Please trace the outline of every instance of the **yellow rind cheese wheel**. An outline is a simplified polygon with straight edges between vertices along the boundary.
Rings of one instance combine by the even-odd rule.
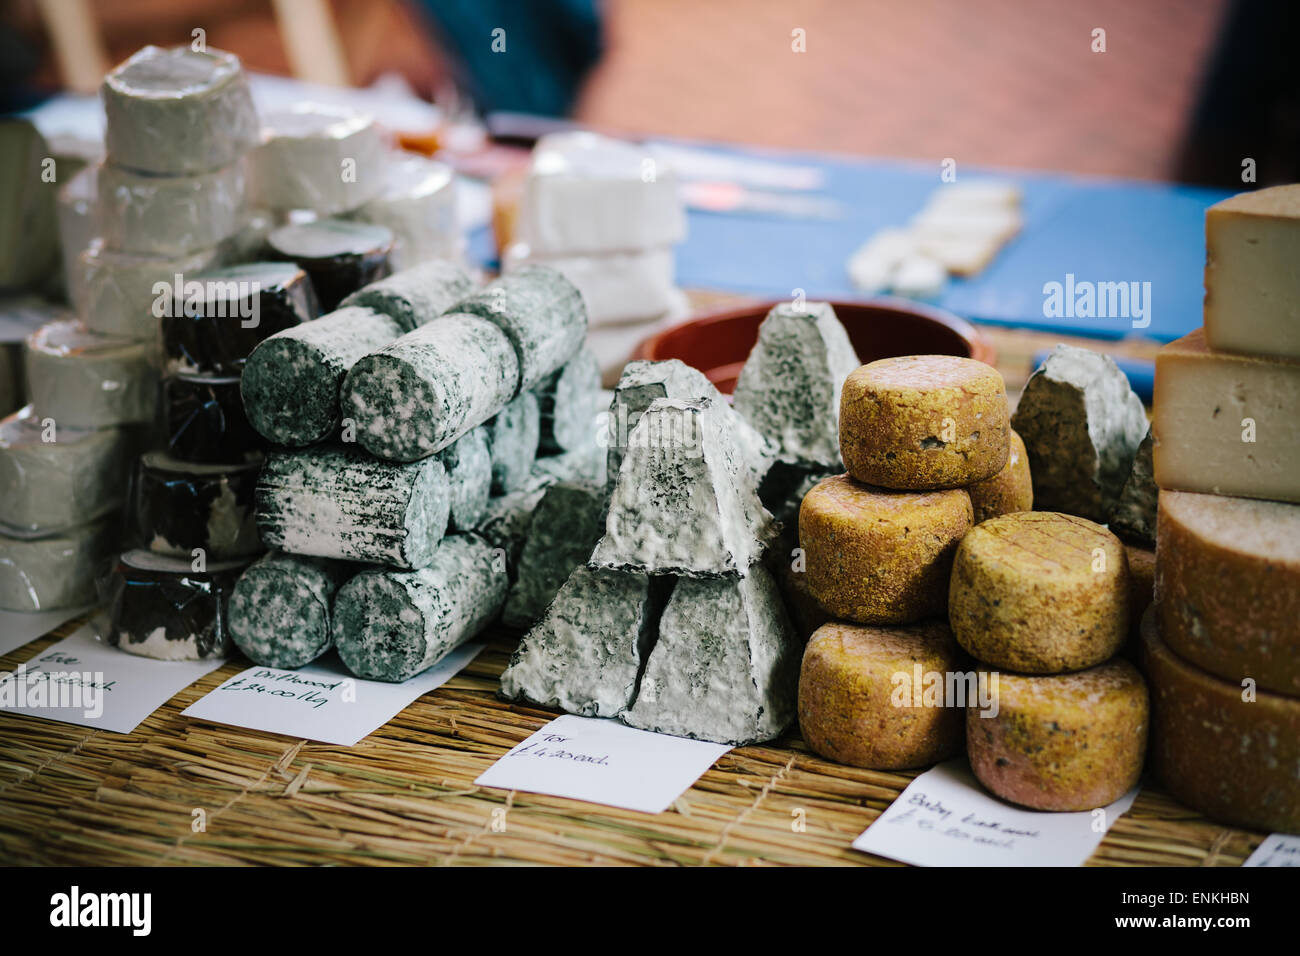
[[[971,498],[976,525],[996,516],[1022,511],[1030,511],[1033,507],[1033,495],[1032,480],[1028,456],[1022,438],[1011,429],[1009,453],[1005,466],[994,476],[970,485],[966,489]]]

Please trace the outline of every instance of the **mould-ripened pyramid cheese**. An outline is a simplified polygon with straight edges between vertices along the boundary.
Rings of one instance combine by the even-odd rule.
[[[1157,355],[1154,393],[1153,462],[1155,479],[1160,488],[1233,496],[1300,502],[1300,384],[1300,359],[1272,359],[1215,352],[1206,346],[1204,330],[1200,329],[1162,348]]]
[[[931,765],[961,750],[964,727],[964,709],[943,698],[946,676],[967,669],[967,662],[945,622],[933,621],[909,627],[876,628],[833,622],[824,625],[813,634],[804,652],[799,681],[798,712],[803,739],[815,753],[840,763],[880,770],[904,769]],[[938,674],[939,699],[925,693]]]
[[[399,323],[387,316],[366,308],[344,308],[270,336],[253,350],[245,365],[241,381],[241,391],[249,421],[269,442],[299,448],[330,437],[340,425],[340,388],[348,372],[358,360],[403,335]]]
[[[770,311],[759,328],[759,338],[742,369],[735,390],[734,408],[760,432],[777,442],[780,460],[836,468],[840,467],[839,435],[839,410],[844,381],[858,366],[858,359],[847,334],[830,305],[821,301],[797,305],[781,302]]]
[[[950,622],[958,642],[980,661],[1026,673],[1049,674],[1086,668],[1110,658],[1121,647],[1128,632],[1128,575],[1125,551],[1120,541],[1102,526],[1075,516],[1049,512],[1021,512],[1000,516],[978,525],[960,542],[953,565],[948,607]]]
[[[466,532],[473,530],[485,517],[491,490],[492,461],[485,428],[472,429],[441,452],[438,457],[447,473],[450,491],[449,516],[449,530]]]
[[[1158,487],[1154,481],[1152,456],[1153,438],[1150,429],[1136,452],[1131,472],[1110,515],[1108,527],[1123,539],[1149,547],[1154,545],[1156,538],[1156,520]]]
[[[157,256],[178,256],[215,246],[240,229],[245,190],[245,169],[243,163],[233,162],[227,166],[207,172],[177,176],[161,176],[138,173],[114,164],[104,164],[98,173],[99,221],[106,246],[120,251]]]
[[[129,168],[157,174],[179,175],[224,167],[239,158],[258,141],[259,125],[249,87],[237,56],[217,50],[195,50],[186,45],[168,49],[146,46],[105,76],[101,91],[106,121],[106,145],[109,161]]]
[[[430,260],[379,280],[349,295],[341,304],[345,306],[364,306],[386,314],[395,320],[408,332],[440,316],[456,301],[469,293],[474,283],[460,265],[446,260]]]
[[[1031,471],[1024,442],[1013,429],[1010,433],[1010,447],[1006,465],[994,476],[968,486],[966,490],[970,496],[974,512],[974,520],[976,524],[1000,515],[1031,510],[1033,506],[1033,487]]]
[[[26,612],[80,606],[96,601],[96,580],[103,572],[117,541],[117,522],[109,516],[94,522],[72,528],[55,535],[36,538],[18,538],[0,534],[0,609]]]
[[[289,223],[270,232],[266,240],[268,255],[272,259],[297,263],[310,277],[322,311],[331,313],[350,294],[392,273],[390,256],[394,243],[394,236],[387,227],[327,217],[304,223]]]
[[[678,579],[660,619],[658,639],[649,656],[635,702],[621,718],[635,728],[741,746],[770,740],[780,735],[795,717],[799,648],[774,581],[762,565],[756,565],[745,578]]]
[[[1161,491],[1159,501],[1157,568],[1158,622],[1163,643],[1185,660],[1232,683],[1252,678],[1260,688],[1300,697],[1300,505],[1179,492]]]
[[[514,398],[519,368],[509,339],[492,323],[473,315],[449,314],[420,327],[358,360],[348,374],[341,395],[343,415],[356,423],[357,439],[370,453],[389,460],[412,461],[436,453],[501,411]]]
[[[1000,798],[1032,809],[1048,811],[1085,811],[1109,805],[1137,785],[1146,751],[1150,711],[1147,687],[1139,671],[1126,660],[1116,660],[1076,673],[1048,676],[1027,676],[1004,672],[989,674],[990,689],[994,689],[996,708],[967,707],[967,746],[972,770],[981,783]]]
[[[354,564],[272,551],[245,570],[234,586],[228,604],[229,630],[235,644],[255,663],[267,667],[298,668],[320,657],[333,647],[331,609],[335,593],[357,570]]]
[[[1188,663],[1171,651],[1158,632],[1154,610],[1143,621],[1144,662],[1152,694],[1152,764],[1162,784],[1175,799],[1220,822],[1265,831],[1300,833],[1300,699],[1243,687],[1241,683],[1216,677]]]
[[[857,368],[844,382],[840,411],[840,449],[847,472],[858,481],[886,488],[917,490],[961,487],[994,476],[1005,466],[1009,451],[1008,409],[1004,382],[999,371],[978,361],[946,355],[917,355],[882,359]]]
[[[388,155],[385,140],[371,117],[342,107],[312,103],[298,103],[287,109],[275,110],[264,117],[262,140],[250,159],[256,203],[277,210],[309,210],[323,217],[353,210],[379,194],[386,183]]]
[[[491,490],[495,495],[522,489],[528,481],[536,458],[540,436],[540,417],[538,400],[534,393],[526,391],[518,394],[484,425],[492,461],[492,479]]]
[[[240,377],[179,373],[165,377],[162,384],[162,417],[166,431],[167,448],[176,459],[190,462],[227,463],[243,461],[265,443],[248,421],[241,396]]]
[[[121,252],[104,247],[102,240],[94,240],[78,257],[78,273],[71,285],[76,311],[91,332],[137,340],[153,345],[156,340],[159,321],[175,297],[176,276],[181,276],[183,281],[213,267],[218,262],[218,249],[210,248],[174,256],[159,256]],[[160,294],[159,283],[165,283],[167,291]]]
[[[960,488],[927,492],[899,492],[862,485],[843,475],[824,479],[807,493],[799,511],[799,541],[805,557],[808,590],[833,617],[869,624],[909,623],[944,613],[947,606],[949,578],[957,545],[972,526],[972,508],[968,494]]]
[[[254,499],[261,459],[259,455],[239,464],[201,464],[181,461],[163,452],[148,452],[140,457],[132,492],[131,527],[139,543],[153,551],[189,559],[200,550],[207,560],[216,561],[250,557],[262,550],[255,516]]]
[[[600,372],[594,355],[587,348],[583,348],[561,368],[542,381],[535,390],[538,398],[540,417],[540,430],[539,451],[543,454],[555,454],[590,445],[595,441],[594,420],[600,400]]]
[[[1035,505],[1040,508],[1078,515],[1099,522],[1106,522],[1131,471],[1134,457],[1149,425],[1141,402],[1112,358],[1077,347],[1059,344],[1026,383],[1011,424],[1025,442],[1033,477]]]
[[[525,628],[537,621],[575,568],[586,563],[605,526],[606,500],[603,487],[578,482],[559,482],[546,488],[531,521],[528,537],[520,556],[517,579],[511,589],[502,616],[503,623],[510,627]]]
[[[630,437],[612,494],[604,535],[591,556],[591,565],[608,568],[699,576],[744,575],[775,534],[776,526],[758,498],[753,480],[728,428],[729,417],[720,405],[710,400],[690,401],[656,399],[640,417]]]
[[[631,706],[644,658],[653,643],[664,591],[672,582],[638,573],[578,567],[574,569],[545,610],[545,616],[524,637],[501,677],[501,694],[508,699],[523,699],[583,716],[615,717]]]
[[[449,521],[450,487],[444,467],[435,457],[407,464],[378,461],[351,446],[333,447],[323,446],[304,451],[269,453],[256,487],[256,520],[264,545],[293,553],[387,564],[404,569],[428,565]]]
[[[462,241],[457,218],[457,197],[456,180],[451,168],[445,164],[415,153],[403,152],[390,156],[385,166],[383,184],[379,193],[350,213],[351,218],[386,226],[396,237],[392,258],[394,269],[407,269],[431,259],[459,259],[462,255]]]
[[[1292,184],[1242,193],[1211,206],[1206,212],[1206,248],[1204,322],[1208,347],[1217,350],[1300,359],[1300,279],[1293,265],[1300,250],[1300,185]]]
[[[507,579],[488,544],[474,535],[455,535],[444,538],[433,553],[429,565],[413,572],[370,568],[353,577],[336,594],[333,609],[333,640],[345,665],[360,678],[393,682],[403,681],[432,666],[457,646],[474,637],[498,615],[506,596]]]
[[[61,320],[48,323],[27,337],[25,349],[26,376],[31,403],[43,419],[53,419],[58,427],[91,428],[151,422],[156,411],[158,376],[151,360],[151,344],[90,333],[79,321]]]

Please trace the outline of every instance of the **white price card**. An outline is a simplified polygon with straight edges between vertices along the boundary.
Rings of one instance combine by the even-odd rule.
[[[612,720],[563,715],[549,723],[505,754],[474,782],[479,785],[559,796],[649,813],[663,812],[728,750],[730,746],[642,731]]]
[[[1280,833],[1273,833],[1268,836],[1243,864],[1244,867],[1300,867],[1300,836]]]
[[[37,639],[89,610],[88,606],[86,607],[30,612],[0,611],[0,657]]]
[[[422,695],[441,686],[471,662],[484,645],[470,642],[457,648],[432,667],[403,682],[395,683],[358,679],[351,675],[334,654],[296,670],[254,666],[232,677],[186,709],[182,715],[208,721],[345,746],[355,745]]]
[[[191,684],[224,664],[222,660],[189,662],[156,660],[126,653],[97,639],[95,626],[88,624],[10,672],[0,672],[0,709],[118,733],[129,733],[156,709]]]
[[[919,866],[1081,866],[1101,842],[1110,826],[1131,806],[1137,795],[1137,787],[1108,806],[1080,812],[1042,812],[1019,808],[998,800],[982,788],[963,759],[943,763],[917,777],[869,828],[852,843],[855,849]]]

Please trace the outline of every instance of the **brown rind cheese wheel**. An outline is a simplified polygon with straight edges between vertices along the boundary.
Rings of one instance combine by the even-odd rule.
[[[1005,466],[994,476],[970,485],[966,489],[971,498],[976,524],[1001,515],[1023,511],[1030,511],[1033,507],[1033,490],[1029,460],[1023,440],[1015,431],[1011,429],[1009,454]]]

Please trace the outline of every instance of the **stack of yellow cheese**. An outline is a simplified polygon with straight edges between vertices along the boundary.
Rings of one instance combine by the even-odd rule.
[[[1300,184],[1245,193],[1213,206],[1207,213],[1204,327],[1160,350],[1156,363],[1153,464],[1159,491],[1156,560],[1156,606],[1144,621],[1144,655],[1153,690],[1153,762],[1172,795],[1211,817],[1247,827],[1300,832],[1300,270]]]

